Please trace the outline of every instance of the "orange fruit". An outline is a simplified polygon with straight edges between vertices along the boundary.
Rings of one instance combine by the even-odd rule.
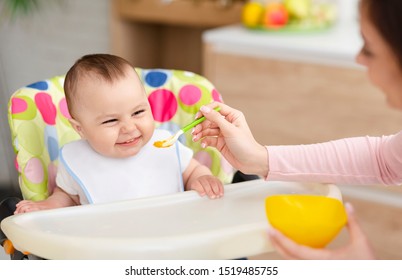
[[[265,11],[264,22],[265,26],[269,28],[280,28],[284,26],[288,23],[289,16],[287,10],[283,4],[279,2],[273,2],[268,4],[267,5]]]

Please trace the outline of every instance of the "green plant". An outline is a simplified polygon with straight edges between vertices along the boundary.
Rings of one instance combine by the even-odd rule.
[[[40,5],[39,0],[3,0],[1,4],[0,5],[1,14],[1,18],[8,18],[13,20],[21,16],[25,16],[32,13],[34,11],[38,10],[38,9]]]

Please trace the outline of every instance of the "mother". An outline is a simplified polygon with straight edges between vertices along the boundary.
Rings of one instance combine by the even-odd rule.
[[[201,113],[208,119],[193,130],[194,141],[202,140],[202,145],[216,147],[234,167],[246,173],[257,174],[269,180],[327,182],[367,185],[371,184],[398,185],[402,183],[402,131],[392,135],[380,137],[360,137],[343,139],[319,144],[286,146],[264,146],[256,142],[242,113],[224,104],[213,103],[200,109]],[[356,59],[358,63],[366,67],[368,76],[373,85],[382,90],[390,107],[402,110],[402,16],[402,0],[360,0],[359,6],[360,18],[360,29],[364,44]],[[270,231],[269,236],[273,245],[285,258],[294,259],[373,259],[374,255],[366,237],[361,230],[353,214],[353,208],[347,204],[348,217],[349,242],[343,247],[334,250],[324,249],[315,249],[297,244],[275,230]],[[222,107],[219,113],[210,109],[217,106]]]

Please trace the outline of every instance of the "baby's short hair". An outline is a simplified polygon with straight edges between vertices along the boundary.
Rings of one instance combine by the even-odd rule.
[[[82,57],[76,61],[66,74],[64,84],[64,90],[66,97],[67,105],[70,113],[73,117],[74,112],[73,108],[76,101],[76,93],[81,79],[91,77],[95,77],[107,82],[111,83],[125,76],[129,67],[133,68],[133,66],[126,60],[118,56],[107,54],[90,54]]]

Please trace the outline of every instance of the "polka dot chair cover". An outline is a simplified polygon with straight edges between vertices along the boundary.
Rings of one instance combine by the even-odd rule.
[[[10,97],[8,117],[14,149],[16,155],[15,164],[19,174],[19,184],[24,199],[38,201],[47,198],[54,188],[60,147],[71,141],[79,139],[78,134],[73,130],[68,121],[70,117],[67,107],[63,88],[64,76],[57,76],[50,79],[41,81],[19,89]],[[156,126],[167,129],[174,133],[184,125],[192,121],[195,114],[203,104],[207,104],[213,100],[222,101],[220,94],[208,80],[201,76],[190,72],[176,70],[154,69],[143,69],[135,68],[144,84],[154,117]],[[209,167],[214,175],[218,177],[225,183],[231,183],[234,171],[230,165],[220,154],[216,149],[208,147],[202,150],[199,143],[191,142],[191,133],[187,133],[178,140],[193,149],[195,158],[203,164]]]

